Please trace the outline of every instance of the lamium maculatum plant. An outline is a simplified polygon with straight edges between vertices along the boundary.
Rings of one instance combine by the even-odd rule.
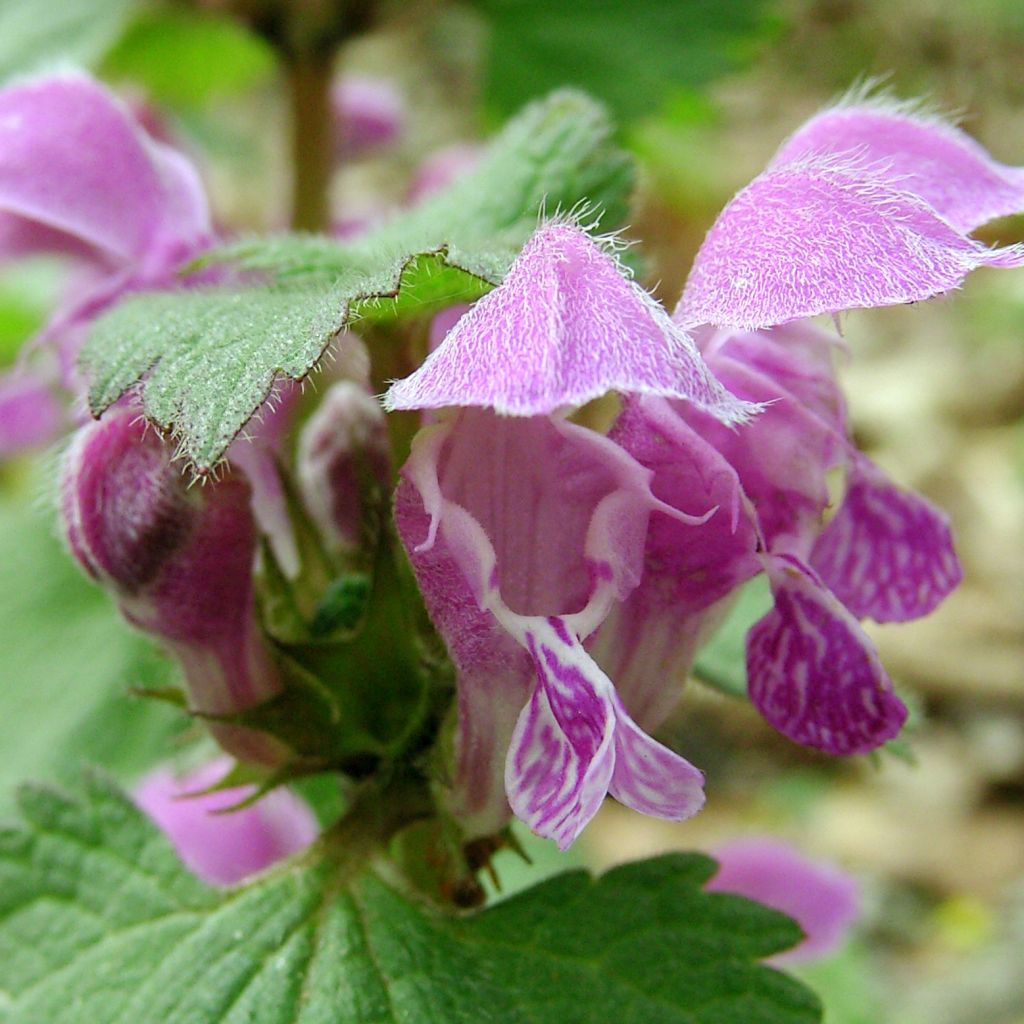
[[[637,814],[683,822],[713,800],[683,724],[665,734],[694,663],[752,578],[765,577],[772,604],[745,633],[748,700],[789,741],[835,757],[868,754],[898,737],[908,714],[862,622],[897,623],[928,615],[962,578],[944,512],[888,477],[855,443],[836,367],[847,347],[832,323],[849,310],[922,301],[957,288],[974,269],[1024,264],[1022,246],[987,247],[970,234],[989,220],[1024,210],[1024,171],[997,163],[962,131],[913,106],[859,92],[801,125],[710,226],[676,306],[666,309],[637,279],[644,254],[623,244],[633,171],[599,104],[568,90],[530,104],[488,143],[379,223],[303,223],[318,208],[298,167],[298,226],[325,233],[236,237],[217,226],[191,158],[151,134],[117,95],[83,72],[59,71],[0,89],[0,253],[58,255],[76,268],[57,311],[0,387],[0,453],[63,435],[58,506],[67,551],[131,623],[177,662],[179,686],[157,692],[221,749],[217,760],[158,769],[136,785],[133,800],[168,834],[189,869],[110,781],[92,776],[75,797],[40,791],[26,802],[26,825],[3,834],[3,903],[39,954],[0,971],[0,1019],[5,1022],[208,1021],[818,1021],[815,996],[777,967],[833,946],[857,913],[854,882],[767,839],[721,849],[721,869],[699,855],[673,855],[593,877],[571,872],[488,908],[484,883],[527,831],[568,850],[610,796]],[[328,161],[395,144],[409,119],[393,85],[360,79],[333,87],[335,129],[321,134]],[[286,33],[278,40],[295,89],[324,65],[317,48],[344,28],[327,18],[315,39]],[[318,822],[296,794],[313,784],[334,794]]]

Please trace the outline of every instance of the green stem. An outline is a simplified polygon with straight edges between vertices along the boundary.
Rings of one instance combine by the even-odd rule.
[[[318,232],[328,230],[330,222],[329,197],[333,153],[332,118],[330,103],[332,60],[328,53],[306,51],[289,56],[286,61],[289,94],[292,167],[291,227],[295,230]]]

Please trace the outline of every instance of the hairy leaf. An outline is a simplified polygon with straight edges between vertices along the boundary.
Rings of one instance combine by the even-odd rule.
[[[346,326],[359,317],[385,322],[408,315],[421,315],[455,302],[472,301],[498,282],[537,223],[539,211],[568,211],[584,200],[603,210],[603,226],[620,222],[632,181],[630,160],[609,142],[610,127],[602,109],[580,94],[564,91],[529,107],[494,140],[477,169],[444,191],[349,245],[321,237],[286,237],[240,242],[208,257],[206,262],[225,261],[272,276],[273,286],[193,290],[135,297],[121,303],[96,324],[81,360],[91,379],[90,404],[96,416],[140,380],[146,415],[162,429],[179,437],[182,452],[200,474],[211,470],[234,437],[270,393],[276,374],[301,379],[313,368]]]
[[[702,891],[714,863],[701,856],[673,855],[613,870],[597,880],[580,871],[561,875],[487,910],[459,918],[442,914],[404,893],[373,858],[358,855],[359,842],[332,845],[330,838],[301,859],[236,890],[214,891],[188,876],[154,828],[102,780],[91,779],[80,800],[35,787],[22,791],[23,826],[0,832],[0,1016],[4,1024],[350,1024],[594,1024],[809,1024],[820,1019],[817,999],[797,982],[756,962],[798,940],[800,932],[788,918],[738,897]]]

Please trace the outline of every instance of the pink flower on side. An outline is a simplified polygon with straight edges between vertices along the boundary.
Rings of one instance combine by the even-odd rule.
[[[859,620],[901,621],[929,613],[961,578],[947,521],[937,508],[892,484],[853,444],[833,364],[834,341],[804,318],[860,307],[919,301],[957,287],[974,268],[1024,265],[1024,245],[989,249],[969,233],[991,217],[1024,208],[1024,171],[999,165],[963,133],[906,107],[860,98],[820,115],[795,133],[764,172],[728,204],[709,232],[672,319],[581,227],[557,221],[541,225],[499,286],[461,317],[415,372],[391,385],[385,408],[425,410],[429,423],[414,441],[396,498],[396,519],[427,604],[458,671],[459,713],[448,806],[472,836],[499,827],[511,811],[564,848],[581,832],[607,792],[643,812],[677,820],[699,809],[701,776],[693,766],[646,735],[670,714],[694,654],[719,621],[735,588],[759,572],[768,575],[776,605],[748,634],[747,663],[750,699],[772,725],[794,741],[837,755],[866,753],[898,734],[907,713]],[[572,410],[611,391],[622,395],[621,415],[606,435],[572,422]],[[828,524],[829,473],[845,473],[846,495]],[[494,768],[505,754],[504,780]]]
[[[805,933],[805,939],[792,948],[769,958],[767,962],[775,965],[794,964],[820,959],[835,951],[846,938],[860,914],[860,894],[856,880],[833,865],[809,859],[791,845],[770,837],[749,837],[734,841],[712,851],[712,855],[719,863],[719,870],[705,887],[708,891],[738,894],[777,910],[795,920]]]
[[[215,885],[228,886],[233,885],[306,847],[318,836],[318,825],[309,807],[289,790],[278,787],[251,805],[231,810],[251,795],[252,787],[236,787],[209,793],[201,793],[226,775],[231,761],[221,758],[185,775],[180,775],[167,768],[159,768],[144,777],[132,791],[134,801],[168,837],[185,866],[202,880]]]

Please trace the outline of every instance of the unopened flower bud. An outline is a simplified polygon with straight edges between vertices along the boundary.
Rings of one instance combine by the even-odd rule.
[[[80,430],[66,455],[62,479],[62,515],[71,551],[84,568],[116,596],[122,613],[133,625],[163,640],[183,666],[192,707],[200,715],[227,716],[241,713],[269,699],[281,689],[280,677],[256,621],[252,579],[256,534],[247,483],[233,476],[192,489],[172,462],[170,449],[133,409],[119,409]],[[242,726],[218,724],[212,729],[221,746],[240,759],[275,764],[283,755],[275,740]]]
[[[351,381],[341,381],[332,386],[302,432],[298,450],[298,474],[301,491],[310,515],[333,548],[342,551],[353,550],[360,545],[364,517],[375,502],[374,498],[389,489],[391,476],[389,443],[384,413],[376,399],[361,386]]]

